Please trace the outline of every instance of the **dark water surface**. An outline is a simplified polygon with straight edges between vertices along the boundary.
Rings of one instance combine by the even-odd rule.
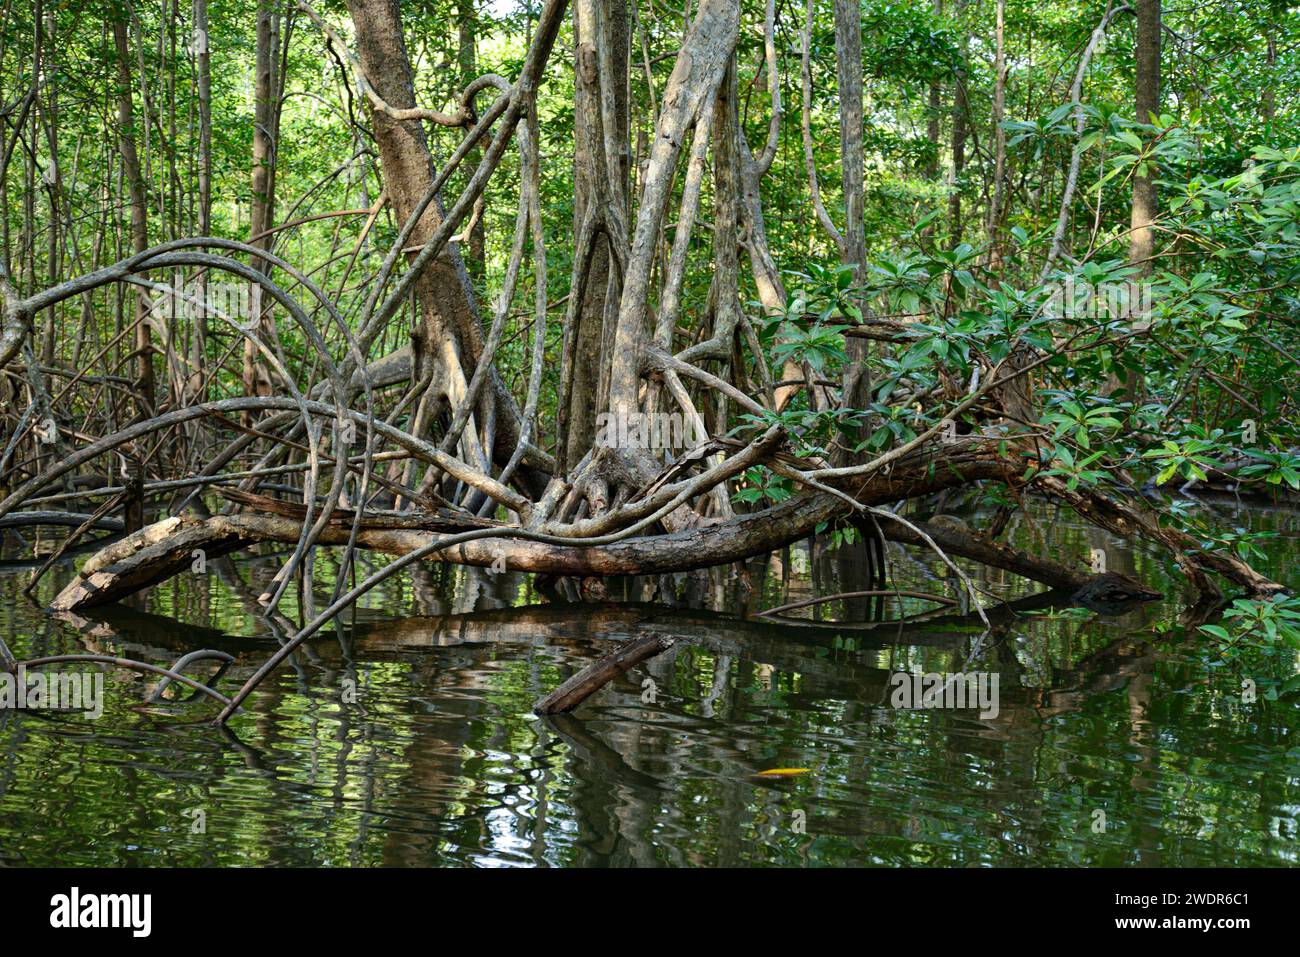
[[[795,621],[757,621],[746,614],[807,597],[865,587],[858,546],[806,543],[748,567],[746,580],[733,569],[608,585],[608,601],[574,604],[519,575],[433,567],[399,575],[260,686],[226,732],[213,727],[214,706],[183,693],[143,705],[154,679],[109,670],[103,718],[39,711],[0,710],[0,865],[861,865],[1262,865],[1295,863],[1300,799],[1300,705],[1264,693],[1297,671],[1297,654],[1284,648],[1222,648],[1180,624],[1184,606],[1164,561],[1041,506],[1008,530],[1015,544],[1059,558],[1103,550],[1111,569],[1135,573],[1168,597],[1115,617],[1035,598],[1015,576],[970,568],[980,585],[1017,606],[988,604],[993,629],[955,609],[908,599],[909,624],[867,622],[873,609],[861,599],[790,612]],[[32,566],[0,566],[0,634],[20,658],[89,650],[164,664],[199,646],[224,649],[238,658],[216,687],[230,694],[293,628],[258,617],[256,599],[285,556],[265,555],[210,563],[207,575],[185,575],[114,609],[54,619],[21,595]],[[619,641],[651,632],[678,636],[673,650],[636,668],[566,717],[532,716],[532,702]],[[899,709],[891,706],[890,674],[897,671],[998,673],[999,714],[984,718],[974,709]],[[1295,512],[1215,503],[1216,523],[1275,531],[1263,569],[1293,585],[1300,581],[1300,520]],[[958,595],[933,556],[892,546],[894,583],[901,588]],[[315,571],[322,605],[333,585],[333,557],[321,556]],[[30,535],[4,549],[10,559],[53,544]],[[72,572],[66,565],[43,581],[38,594],[46,603]],[[792,777],[758,777],[773,767],[808,769]],[[1259,687],[1258,701],[1242,702],[1247,678]]]

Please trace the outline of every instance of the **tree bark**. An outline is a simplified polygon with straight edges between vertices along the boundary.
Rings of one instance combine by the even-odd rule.
[[[123,174],[127,186],[130,206],[132,248],[137,254],[148,248],[147,199],[136,143],[132,87],[131,56],[127,20],[118,18],[112,26],[117,61],[119,145]],[[149,294],[141,289],[135,296],[135,343],[137,376],[136,387],[136,413],[140,420],[152,416],[155,406],[155,387],[152,359],[152,339],[148,322]]]
[[[998,231],[1002,210],[1006,172],[1006,136],[1002,124],[1004,120],[1007,72],[1005,48],[1005,0],[997,0],[995,19],[995,80],[992,119],[995,154],[992,191],[986,225],[986,232],[989,245],[986,261],[990,265],[1000,261],[998,254]]]
[[[602,223],[626,224],[626,200],[630,171],[627,87],[629,20],[627,0],[579,0],[574,5],[575,41],[575,67],[574,236],[579,235],[589,214]],[[609,381],[602,381],[622,287],[622,278],[618,268],[611,268],[611,230],[603,225],[590,256],[582,299],[569,334],[577,340],[567,352],[580,358],[562,371],[573,380],[566,412],[565,445],[558,456],[560,473],[568,473],[592,447],[596,432],[596,417]],[[614,121],[607,144],[605,125],[607,118]]]
[[[955,78],[952,116],[950,190],[948,215],[950,240],[954,246],[962,241],[962,205],[960,191],[966,156],[966,142],[968,133],[969,111],[967,87],[969,70],[969,35],[963,26],[960,57],[960,67]],[[958,3],[957,15],[964,13],[965,3]]]
[[[696,17],[679,53],[664,94],[661,111],[643,181],[641,200],[631,246],[612,348],[608,411],[621,418],[637,413],[641,369],[648,341],[649,283],[664,218],[666,201],[687,129],[693,123],[703,103],[714,95],[732,58],[739,32],[739,6],[737,0],[701,0]]]
[[[198,231],[201,236],[211,236],[211,171],[212,165],[211,130],[211,70],[207,0],[193,0],[193,40],[196,65],[199,132],[197,164],[198,196]],[[198,401],[207,400],[205,359],[207,338],[207,316],[206,309],[209,280],[207,270],[200,270],[196,292],[200,306],[193,310],[194,319],[191,334],[191,354],[190,396]]]
[[[1161,12],[1159,0],[1135,0],[1135,12],[1137,24],[1135,50],[1135,116],[1139,123],[1153,123],[1158,118],[1160,82]],[[1154,263],[1154,223],[1157,211],[1158,201],[1154,161],[1147,164],[1146,172],[1136,172],[1134,177],[1130,229],[1129,261],[1137,270],[1137,278],[1141,281],[1152,274]],[[1123,390],[1127,399],[1137,403],[1144,390],[1144,376],[1139,372],[1121,368],[1113,378],[1113,384]]]
[[[864,218],[864,171],[863,138],[864,133],[861,6],[858,0],[836,0],[835,13],[838,93],[839,97],[842,187],[845,211],[843,235],[842,263],[851,268],[855,285],[865,281],[866,253]],[[844,373],[841,403],[847,409],[862,410],[870,404],[870,376],[867,362],[870,350],[867,340],[852,337],[846,344],[847,361]],[[858,440],[866,439],[869,427],[864,421],[858,428]],[[856,304],[860,310],[865,304],[860,300]]]
[[[276,71],[276,42],[279,32],[276,0],[259,0],[256,23],[254,102],[254,122],[252,146],[250,224],[250,245],[270,250],[271,237],[266,235],[272,224],[274,215],[273,173],[276,161],[277,146],[274,136],[278,106]],[[243,382],[246,395],[270,395],[272,388],[269,371],[258,358],[258,349],[251,340],[245,340],[243,346]],[[269,322],[269,307],[262,306],[259,283],[250,283],[251,319],[261,335]],[[252,263],[259,272],[268,273],[267,263],[259,258]]]
[[[457,58],[462,89],[466,88],[476,77],[476,25],[474,0],[457,0],[456,10],[458,33]],[[470,231],[466,266],[473,283],[482,283],[485,273],[485,225],[483,216],[477,216]],[[467,168],[471,170],[477,166],[483,152],[477,146],[466,157]],[[486,203],[486,197],[482,197],[480,203]]]
[[[1154,122],[1159,110],[1161,23],[1160,0],[1134,0],[1137,25],[1135,51],[1135,116],[1138,123],[1148,124]],[[1129,260],[1144,276],[1150,274],[1154,249],[1154,231],[1152,227],[1157,211],[1157,193],[1154,171],[1149,165],[1146,173],[1134,175]]]
[[[931,181],[937,180],[939,173],[939,154],[941,127],[941,88],[937,82],[929,84],[928,97],[927,140],[933,151],[931,157],[926,166],[926,178]],[[943,12],[943,0],[933,0],[932,11],[938,18]]]
[[[663,635],[644,635],[631,640],[591,663],[534,704],[533,713],[544,715],[569,712],[606,685],[638,664],[667,650],[675,644],[674,637]]]
[[[483,348],[483,338],[470,279],[457,245],[451,242],[414,284],[422,318],[412,332],[412,382],[419,382],[427,372],[434,372],[432,389],[450,402],[462,395]],[[361,68],[369,84],[389,106],[399,109],[415,107],[413,74],[401,27],[398,0],[349,0]],[[388,198],[398,223],[407,221],[434,182],[433,160],[421,121],[395,119],[372,107],[371,116]],[[498,463],[508,462],[520,436],[520,410],[493,368],[489,384],[480,397],[480,411],[486,413],[495,404],[495,442],[490,454]],[[425,209],[410,237],[411,246],[423,246],[442,222],[444,209],[440,196]],[[521,468],[518,476],[538,495],[545,486],[545,477],[530,468]]]

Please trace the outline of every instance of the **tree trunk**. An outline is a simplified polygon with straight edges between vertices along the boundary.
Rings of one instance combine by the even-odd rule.
[[[662,108],[644,177],[640,205],[633,234],[610,360],[609,411],[620,418],[638,413],[640,377],[648,339],[649,284],[664,219],[665,208],[685,134],[703,106],[716,92],[732,59],[739,32],[739,6],[737,0],[701,0],[696,17],[684,41],[663,97]]]
[[[1135,48],[1135,112],[1138,123],[1153,123],[1159,111],[1161,15],[1160,0],[1135,0],[1137,28]],[[1154,264],[1154,224],[1158,201],[1153,161],[1145,171],[1134,175],[1131,213],[1129,263],[1138,269],[1137,278],[1141,281],[1151,274]],[[1128,399],[1136,403],[1144,390],[1144,376],[1139,372],[1120,369],[1113,384],[1122,389]]]
[[[461,88],[467,87],[476,77],[475,0],[457,0],[458,60]],[[466,265],[472,281],[477,284],[483,282],[485,274],[485,225],[483,216],[477,216],[470,231]],[[477,166],[483,152],[477,146],[466,157],[466,168],[472,170]],[[486,203],[486,195],[479,202]]]
[[[574,6],[575,38],[575,67],[574,236],[578,235],[588,214],[626,224],[626,200],[630,169],[627,88],[629,17],[625,0],[598,3],[593,0],[579,0]],[[577,342],[567,351],[580,359],[564,370],[572,377],[571,398],[566,409],[565,447],[558,456],[560,472],[570,471],[593,446],[597,413],[602,406],[602,393],[609,385],[601,379],[622,287],[621,275],[611,267],[610,230],[604,227],[592,251],[582,299],[571,334]],[[612,112],[613,123],[608,151],[604,127],[605,114]],[[603,203],[612,208],[592,209]]]
[[[859,0],[835,0],[835,37],[839,102],[842,186],[845,211],[842,257],[843,264],[852,268],[855,285],[864,281],[866,268],[866,251],[864,225],[864,171],[863,138],[864,132],[861,29],[861,10]],[[870,404],[869,344],[865,339],[851,338],[846,344],[847,361],[844,373],[841,404],[848,409],[864,409]],[[866,439],[869,427],[864,421],[858,428],[858,440]],[[859,310],[865,304],[858,301]]]
[[[200,236],[211,236],[211,76],[207,0],[194,0],[193,42],[196,62],[199,135],[197,166],[198,190],[198,230]],[[200,402],[207,399],[207,391],[203,384],[206,377],[205,364],[207,333],[208,272],[201,269],[198,279],[197,290],[198,307],[192,310],[194,317],[191,335],[191,396]]]
[[[148,249],[147,198],[136,145],[128,24],[125,19],[116,19],[112,26],[117,61],[119,145],[123,175],[128,191],[131,215],[132,250],[137,253]],[[136,415],[142,420],[153,415],[155,390],[152,360],[152,341],[148,322],[149,294],[142,289],[135,294],[135,342],[137,377],[136,386]]]
[[[453,401],[463,393],[483,348],[483,337],[469,276],[456,244],[450,243],[414,284],[421,315],[412,332],[412,381],[419,381],[427,371],[435,371],[431,392]],[[389,106],[399,109],[415,107],[413,74],[401,27],[397,0],[348,0],[355,29],[360,66],[369,84]],[[433,161],[422,124],[415,120],[395,120],[379,109],[370,110],[387,194],[398,223],[407,221],[433,182]],[[520,412],[494,367],[490,379],[491,389],[483,389],[478,410],[485,413],[495,404],[495,443],[490,453],[497,462],[508,462],[520,436]],[[424,245],[443,220],[444,209],[440,196],[425,209],[410,237],[411,246]],[[528,468],[520,469],[519,477],[540,494],[546,478]],[[473,442],[470,429],[464,435]]]
[[[963,26],[960,57],[960,67],[956,76],[952,114],[951,161],[949,207],[949,230],[951,243],[955,245],[961,242],[962,232],[962,207],[960,190],[966,155],[966,143],[968,132],[969,110],[967,88],[969,35]],[[957,14],[964,12],[964,4],[959,4]]]
[[[927,140],[933,151],[926,167],[926,178],[930,181],[937,180],[939,171],[938,161],[941,127],[941,89],[939,83],[930,83],[928,92]],[[943,6],[942,0],[933,0],[932,10],[936,17],[942,14]]]
[[[264,234],[271,228],[274,214],[273,170],[276,162],[275,117],[278,111],[276,72],[276,43],[279,31],[275,0],[259,0],[256,25],[255,99],[251,178],[250,244],[269,251],[272,238]],[[252,341],[245,340],[243,350],[243,381],[246,395],[270,395],[272,388],[269,371],[258,359],[258,350]],[[250,286],[251,317],[259,334],[265,337],[265,330],[270,321],[269,307],[264,310],[260,294],[261,286],[253,282]],[[254,259],[253,266],[263,273],[268,271],[266,261]]]
[[[1137,27],[1135,50],[1135,116],[1138,123],[1153,123],[1158,114],[1160,81],[1160,41],[1161,21],[1160,0],[1135,0]],[[1154,170],[1149,166],[1145,174],[1134,175],[1129,260],[1145,276],[1151,272],[1154,247],[1154,231],[1152,227],[1158,206]]]
[[[986,230],[989,246],[986,263],[993,264],[1000,261],[997,251],[999,222],[1002,212],[1006,166],[1006,136],[1002,124],[1004,120],[1007,71],[1005,49],[1005,0],[997,0],[995,32],[995,80],[992,121],[995,155],[992,193],[987,217]]]

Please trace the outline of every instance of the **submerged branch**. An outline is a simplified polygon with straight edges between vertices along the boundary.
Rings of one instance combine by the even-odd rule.
[[[647,635],[632,640],[605,655],[565,681],[553,691],[536,702],[532,709],[535,714],[546,715],[569,712],[606,685],[638,664],[671,648],[676,642],[675,638],[665,635]]]

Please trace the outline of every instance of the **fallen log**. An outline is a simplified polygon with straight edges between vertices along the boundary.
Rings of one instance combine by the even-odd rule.
[[[89,558],[76,578],[57,595],[50,607],[52,611],[70,611],[112,602],[170,577],[193,563],[195,550],[201,551],[204,561],[251,545],[260,539],[227,516],[217,516],[197,521],[172,517],[146,527],[104,548]]]
[[[631,538],[599,546],[554,544],[522,538],[498,537],[459,542],[425,557],[431,561],[578,577],[669,573],[728,563],[781,548],[809,534],[819,523],[835,516],[844,507],[833,496],[798,495],[768,510],[740,517],[722,525],[698,527],[677,533]],[[292,543],[299,540],[303,523],[295,519],[269,515],[219,515],[204,519],[172,517],[119,540],[89,558],[79,574],[51,603],[52,611],[72,611],[110,603],[164,580],[189,567],[197,550],[208,560],[263,542]],[[356,536],[355,546],[402,556],[455,536],[414,529],[362,528]],[[317,541],[323,545],[347,545],[351,529],[327,524]]]
[[[794,497],[770,509],[738,517],[724,524],[699,527],[675,533],[637,537],[599,546],[563,545],[505,537],[463,542],[428,556],[426,560],[562,576],[597,576],[663,574],[728,563],[770,552],[806,536],[821,522],[832,519],[842,507],[835,497],[816,494]],[[166,519],[109,545],[88,559],[78,576],[51,602],[52,611],[73,611],[112,603],[190,568],[198,551],[206,561],[264,542],[291,544],[298,540],[303,526],[298,518],[261,514]],[[1012,572],[1053,588],[1080,589],[1098,576],[938,523],[913,523],[947,552]],[[355,546],[401,556],[430,545],[445,535],[421,528],[386,527],[386,521],[363,521]],[[325,526],[318,542],[323,545],[347,545],[351,521]],[[886,537],[903,543],[921,545],[923,540],[908,527],[889,522]]]
[[[671,648],[676,642],[675,637],[664,635],[647,635],[627,642],[589,665],[568,679],[553,691],[536,702],[533,708],[534,713],[541,715],[569,712],[604,686],[636,665]]]
[[[587,577],[662,574],[728,564],[780,549],[851,513],[854,500],[864,505],[895,501],[982,479],[1013,482],[1012,463],[995,455],[981,454],[978,442],[949,452],[941,468],[910,468],[899,463],[855,489],[856,499],[822,490],[799,493],[770,508],[669,533],[573,538],[464,518],[386,516],[364,517],[352,545],[400,556],[419,551],[423,560],[560,576]],[[54,611],[70,611],[110,603],[157,583],[188,567],[198,550],[206,560],[263,542],[295,544],[302,538],[302,520],[287,515],[243,514],[193,518],[170,518],[128,536],[96,553],[51,605]],[[1128,538],[1139,535],[1166,547],[1201,594],[1218,594],[1204,572],[1211,569],[1256,594],[1270,594],[1283,588],[1232,556],[1198,552],[1192,539],[1162,526],[1143,509],[1040,478],[1046,492],[1097,525]],[[1089,572],[1019,550],[946,523],[887,522],[884,534],[897,541],[924,545],[920,531],[945,552],[1010,571],[1054,588],[1077,590],[1096,577]],[[340,523],[326,522],[315,540],[320,545],[349,545],[351,520],[340,514]]]
[[[424,560],[560,576],[593,577],[671,573],[727,564],[782,548],[813,533],[819,525],[839,519],[851,510],[840,496],[812,491],[795,495],[767,509],[664,534],[643,534],[614,541],[610,535],[599,541],[544,535],[490,523],[472,529],[483,536],[456,542],[424,556]],[[113,602],[165,579],[188,567],[194,550],[202,550],[208,559],[262,542],[298,543],[303,523],[295,517],[260,514],[243,514],[166,520],[132,534],[94,555],[52,604],[53,611],[70,611]],[[949,451],[942,468],[932,468],[924,454],[900,464],[856,490],[859,497],[871,503],[891,502],[979,479],[1012,480],[1014,465],[983,448],[984,443],[975,442]],[[363,521],[354,545],[399,556],[433,547],[455,535],[404,526],[410,521]],[[315,541],[321,545],[348,545],[351,524],[325,523]]]

